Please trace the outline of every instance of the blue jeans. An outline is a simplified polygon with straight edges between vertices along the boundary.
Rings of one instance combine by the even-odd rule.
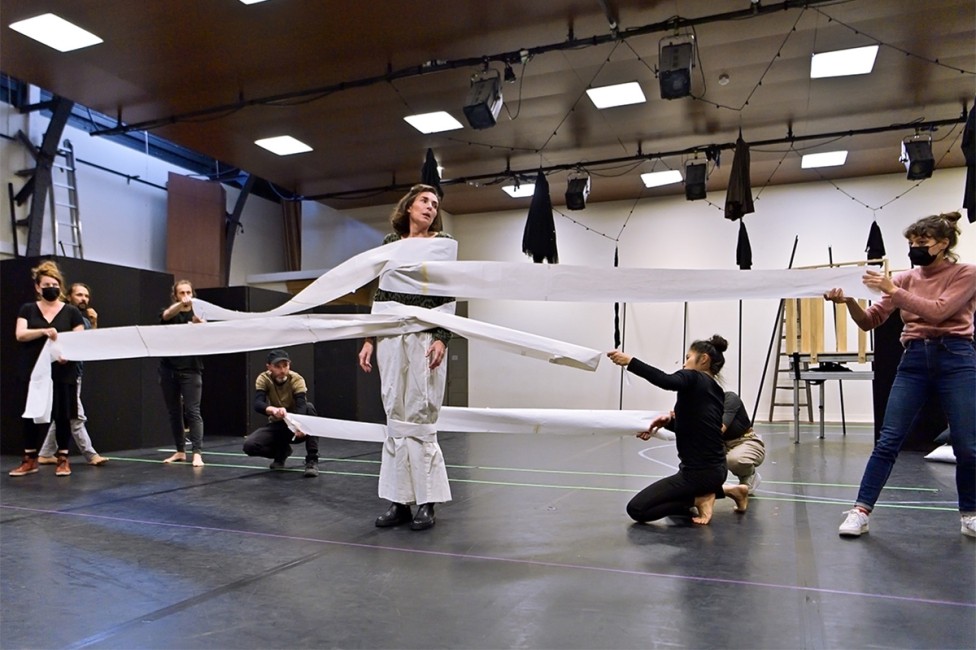
[[[177,452],[185,452],[185,439],[187,435],[184,431],[184,418],[189,431],[188,435],[193,453],[202,453],[203,423],[200,408],[202,393],[202,375],[200,371],[188,370],[174,370],[159,366],[159,380],[167,410],[170,428]]]
[[[960,513],[976,515],[976,349],[972,340],[955,337],[934,339],[909,341],[901,359],[889,396],[880,436],[864,471],[856,503],[868,511],[872,510],[890,474],[896,458],[917,415],[930,397],[937,396],[947,417],[956,463],[956,480]]]

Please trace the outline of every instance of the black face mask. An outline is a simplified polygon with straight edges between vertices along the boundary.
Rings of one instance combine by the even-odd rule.
[[[57,300],[60,296],[60,287],[52,287],[43,287],[41,290],[41,294],[44,299],[48,301],[53,301]]]
[[[934,262],[937,257],[929,253],[928,247],[924,246],[912,246],[909,250],[909,258],[913,265],[918,266],[927,266]]]

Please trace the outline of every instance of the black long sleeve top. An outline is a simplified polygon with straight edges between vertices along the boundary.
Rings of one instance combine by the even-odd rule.
[[[724,406],[724,392],[717,382],[709,375],[700,371],[683,369],[669,374],[634,357],[627,366],[628,371],[663,389],[678,392],[674,408],[675,418],[668,428],[675,432],[677,451],[682,469],[704,469],[725,465],[725,451],[721,435],[721,429]]]

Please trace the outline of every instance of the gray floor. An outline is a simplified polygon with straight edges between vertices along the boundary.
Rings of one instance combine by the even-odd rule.
[[[269,472],[265,461],[242,456],[239,439],[209,439],[206,468],[160,465],[165,450],[147,449],[119,453],[103,468],[75,464],[72,477],[55,478],[53,465],[18,480],[5,475],[19,460],[4,456],[0,488],[0,647],[15,648],[869,648],[976,648],[976,539],[960,536],[952,465],[925,462],[918,453],[903,453],[864,538],[840,540],[836,529],[852,499],[873,439],[869,427],[849,427],[845,438],[832,426],[823,442],[809,426],[798,446],[786,425],[761,427],[769,450],[761,485],[746,514],[734,514],[729,501],[720,501],[711,526],[632,525],[623,509],[632,494],[676,465],[672,443],[626,437],[441,434],[455,501],[438,509],[433,530],[376,529],[371,522],[386,506],[376,497],[377,445],[324,440],[321,477],[306,480],[299,471]]]

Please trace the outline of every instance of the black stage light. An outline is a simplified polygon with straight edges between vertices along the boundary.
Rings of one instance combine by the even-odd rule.
[[[692,42],[679,43],[660,46],[659,54],[659,76],[660,90],[662,99],[674,99],[689,96],[691,92],[691,70],[693,62],[694,46]]]
[[[463,111],[470,126],[475,129],[486,129],[494,126],[503,102],[499,76],[495,70],[495,76],[473,80],[466,99]]]
[[[926,138],[916,137],[906,138],[902,143],[902,153],[900,159],[906,166],[908,180],[919,180],[931,178],[934,168],[934,159],[932,151],[931,137]]]
[[[707,167],[706,163],[692,162],[686,165],[685,172],[685,191],[686,199],[690,201],[703,199],[706,198],[706,175]]]
[[[586,176],[577,176],[568,178],[567,189],[565,194],[566,206],[568,210],[583,210],[590,191],[590,178],[587,174]]]

